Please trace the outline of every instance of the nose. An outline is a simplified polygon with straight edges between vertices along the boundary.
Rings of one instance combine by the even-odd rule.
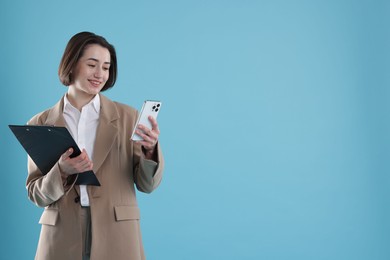
[[[102,78],[103,76],[103,69],[101,68],[96,68],[95,73],[94,71],[94,76],[97,78]]]

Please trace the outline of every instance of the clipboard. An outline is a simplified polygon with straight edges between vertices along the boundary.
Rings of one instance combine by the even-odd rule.
[[[72,158],[82,154],[79,148],[66,127],[50,126],[9,125],[9,127],[20,143],[43,174],[44,175],[48,173],[66,150],[70,148],[74,150],[70,157]],[[100,183],[93,171],[87,171],[79,174],[76,183],[78,185],[87,185],[100,186]]]

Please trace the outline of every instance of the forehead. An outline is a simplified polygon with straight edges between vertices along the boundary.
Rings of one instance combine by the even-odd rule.
[[[110,53],[108,49],[97,44],[90,44],[84,47],[83,54],[80,58],[81,59],[94,59],[105,63],[110,62]]]

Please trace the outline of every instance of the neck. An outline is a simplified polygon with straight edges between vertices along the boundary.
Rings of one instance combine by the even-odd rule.
[[[72,105],[73,106],[79,110],[79,111],[95,97],[95,95],[86,93],[81,91],[79,91],[73,87],[69,86],[68,92],[67,93],[67,97],[69,101]]]

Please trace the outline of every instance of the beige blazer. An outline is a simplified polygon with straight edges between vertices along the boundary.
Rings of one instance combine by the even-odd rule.
[[[129,106],[112,101],[100,94],[101,102],[101,109],[96,141],[94,146],[93,169],[102,186],[88,186],[87,190],[89,195],[91,213],[92,237],[91,260],[138,260],[145,259],[139,223],[140,213],[136,199],[135,186],[140,191],[148,193],[152,192],[161,182],[164,163],[159,143],[157,146],[157,162],[146,160],[143,156],[140,146],[129,140],[136,122],[137,111]],[[75,175],[63,180],[57,163],[44,177],[33,161],[29,157],[28,162],[28,174],[26,186],[30,200],[40,207],[45,207],[39,222],[42,226],[35,260],[82,260],[82,238],[79,196],[79,186],[75,184]],[[27,124],[34,125],[46,125],[65,126],[63,115],[63,97],[55,106],[33,117]]]

